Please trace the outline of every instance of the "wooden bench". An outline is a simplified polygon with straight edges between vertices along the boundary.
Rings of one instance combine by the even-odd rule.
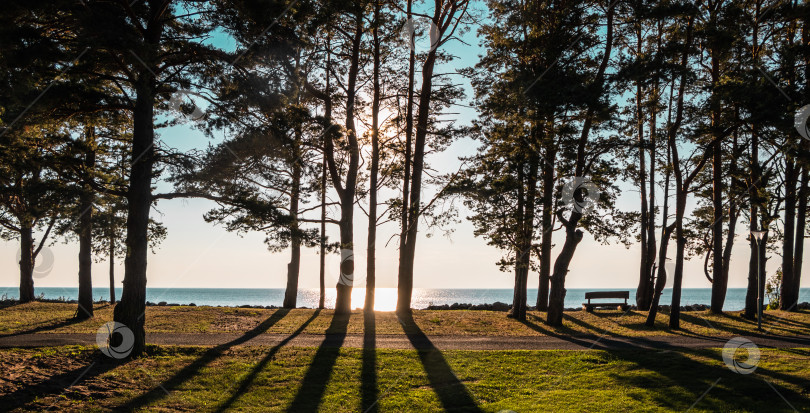
[[[583,309],[589,312],[593,312],[593,309],[599,307],[617,307],[624,311],[625,311],[629,308],[627,302],[629,295],[629,291],[600,291],[596,292],[586,292],[585,297],[588,301],[587,303],[583,303]],[[605,303],[591,303],[591,299],[624,299],[624,303],[611,302]]]

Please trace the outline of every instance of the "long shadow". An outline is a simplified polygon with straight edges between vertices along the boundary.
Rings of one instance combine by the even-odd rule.
[[[87,363],[73,370],[51,376],[40,382],[22,387],[10,393],[3,394],[0,398],[0,411],[9,411],[19,408],[33,411],[32,406],[27,406],[33,401],[50,396],[60,395],[66,392],[72,386],[103,374],[128,362],[112,359],[96,351]],[[41,406],[40,411],[52,406]]]
[[[753,329],[756,324],[755,321],[745,320],[753,326],[751,330],[744,329],[715,319],[709,322],[716,329],[733,334],[751,337],[759,337],[764,338],[775,337],[781,340],[793,342],[798,344],[807,343],[806,339],[803,340],[791,335],[786,335],[778,333],[789,331],[789,326],[781,324],[775,326],[763,323],[763,332],[759,332]],[[674,330],[671,332],[687,336],[703,337],[704,338],[713,337],[693,331],[684,329]],[[706,322],[698,316],[681,313],[681,320],[694,324]],[[780,330],[776,333],[772,330]],[[731,316],[725,316],[727,319]]]
[[[789,375],[759,366],[753,374],[740,374],[733,372],[722,363],[708,363],[704,360],[690,358],[688,355],[696,355],[713,359],[722,357],[714,350],[694,350],[681,348],[676,350],[664,352],[629,350],[606,350],[612,358],[623,359],[635,365],[621,374],[611,373],[612,377],[619,383],[623,383],[633,389],[647,389],[655,408],[675,411],[688,409],[693,402],[701,398],[695,408],[710,411],[788,411],[788,405],[783,403],[782,396],[801,411],[808,406],[806,396],[792,389],[773,383],[773,379],[783,381],[802,389],[810,385],[810,380],[803,378]],[[768,379],[782,397],[765,382]],[[647,370],[650,374],[642,374],[640,370]]]
[[[279,350],[304,331],[309,324],[318,316],[321,310],[317,308],[309,319],[308,319],[295,331],[276,345],[272,347],[269,351],[241,382],[230,398],[217,407],[216,412],[223,412],[230,408],[237,399],[247,392],[248,388],[254,381],[257,376],[275,356]]]
[[[227,350],[235,346],[243,343],[262,334],[288,314],[289,309],[278,309],[269,318],[250,330],[240,337],[229,342],[219,345],[208,350],[199,358],[195,360],[158,386],[124,404],[117,407],[116,410],[122,410],[131,411],[145,406],[163,398],[172,390],[178,387],[199,373],[201,369],[221,356]]]
[[[527,321],[519,321],[519,322],[532,329],[542,334],[560,339],[586,348],[592,345],[593,343],[585,339],[587,337],[596,338],[599,336],[591,335],[581,335],[582,338],[578,338],[568,333],[559,333],[534,322],[527,317]],[[565,318],[570,316],[564,315]]]
[[[79,319],[72,317],[71,318],[65,319],[59,322],[51,324],[43,325],[37,327],[22,331],[12,333],[4,334],[0,334],[0,338],[17,336],[36,333],[44,331],[48,331],[63,327],[69,326],[75,324],[83,322],[89,319]]]
[[[363,346],[361,376],[361,409],[363,413],[374,413],[378,412],[378,408],[379,392],[377,382],[376,332],[376,313],[372,311],[364,311],[364,327]]]
[[[52,322],[49,324],[41,325],[27,330],[4,334],[0,334],[0,338],[17,336],[36,333],[44,331],[48,331],[68,326],[89,320],[91,318],[78,318],[74,316],[52,324],[53,319],[45,322]],[[109,306],[109,304],[105,304],[94,307],[94,312]]]
[[[432,388],[439,398],[444,410],[449,411],[482,412],[466,387],[456,376],[445,358],[414,321],[411,314],[397,316],[406,335],[417,352]]]
[[[306,373],[293,401],[287,408],[286,412],[317,412],[338,357],[341,348],[345,339],[350,315],[334,315],[325,337],[318,349]]]

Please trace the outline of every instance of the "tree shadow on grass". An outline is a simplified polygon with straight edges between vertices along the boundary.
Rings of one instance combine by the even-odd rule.
[[[341,348],[345,339],[350,315],[334,315],[325,337],[312,360],[295,397],[285,411],[289,412],[317,412],[338,357]]]
[[[634,365],[622,374],[611,374],[614,380],[631,388],[627,396],[638,399],[644,396],[632,394],[635,389],[650,397],[656,408],[684,411],[688,409],[696,402],[694,408],[711,411],[793,411],[782,399],[783,397],[800,410],[807,407],[807,396],[773,382],[775,380],[786,382],[799,388],[806,388],[810,384],[810,380],[759,367],[753,374],[739,374],[732,371],[720,361],[714,362],[692,358],[696,356],[712,359],[721,359],[721,354],[716,350],[703,349],[693,350],[681,348],[673,351],[606,350],[610,357],[624,360]],[[768,381],[778,390],[778,394],[764,380]],[[645,369],[651,374],[644,374]]]
[[[12,392],[0,396],[0,411],[10,411],[20,407],[30,411],[49,409],[53,406],[39,406],[39,409],[28,405],[33,402],[41,403],[40,399],[50,396],[57,396],[68,392],[70,388],[78,383],[87,381],[125,364],[127,360],[116,360],[95,351],[83,365],[72,370],[53,375],[42,381],[35,384],[28,384]]]
[[[93,318],[78,318],[74,316],[60,320],[54,319],[48,320],[43,322],[44,324],[22,331],[5,334],[0,334],[0,338],[17,336],[36,333],[45,331],[49,331],[91,320]],[[100,310],[109,306],[109,304],[102,304],[98,305],[94,305],[94,311]],[[0,307],[1,310],[6,307]]]
[[[11,337],[23,335],[32,334],[44,331],[48,331],[80,323],[89,320],[87,319],[80,319],[73,317],[72,317],[53,323],[42,325],[26,330],[12,333],[4,334],[0,334],[0,338]]]
[[[764,323],[762,332],[756,331],[756,321],[746,320],[741,318],[739,319],[751,324],[751,329],[744,329],[732,324],[721,321],[723,319],[731,319],[733,316],[726,314],[719,315],[709,322],[712,328],[734,335],[761,338],[776,337],[783,341],[791,342],[800,345],[807,345],[809,341],[805,338],[801,338],[792,335],[774,334],[775,327],[784,332],[790,332],[789,327],[782,324],[769,324]],[[692,330],[683,329],[672,330],[673,333],[686,336],[692,336],[701,338],[721,340],[725,341],[728,337],[721,337],[702,334]],[[693,315],[686,313],[681,313],[681,320],[692,324],[705,323],[707,321],[698,315]]]
[[[414,321],[411,314],[397,316],[406,335],[417,352],[431,386],[438,397],[445,411],[482,412],[468,390],[455,374],[445,358]]]
[[[542,321],[536,322],[529,317],[528,316],[526,321],[518,321],[521,323],[535,331],[536,331],[544,335],[567,341],[571,343],[586,347],[592,346],[592,342],[585,339],[591,337],[598,337],[591,334],[585,334],[573,330],[568,327],[556,328],[552,328],[545,325]],[[563,315],[564,319],[568,320],[572,318],[570,315]],[[578,333],[578,337],[573,335]],[[588,325],[586,322],[582,324]]]
[[[267,354],[256,364],[248,374],[240,383],[229,399],[216,408],[216,412],[223,412],[230,408],[237,399],[247,392],[248,389],[260,372],[266,367],[269,362],[273,360],[280,349],[304,331],[309,324],[318,316],[321,310],[317,308],[312,315],[295,331],[279,343],[271,348]]]
[[[362,357],[361,378],[361,409],[363,413],[374,413],[378,412],[378,408],[379,392],[377,384],[376,330],[376,313],[372,311],[364,311],[364,328]]]
[[[288,314],[289,309],[278,309],[267,319],[254,328],[248,331],[242,336],[227,343],[219,345],[208,350],[199,358],[195,360],[158,386],[120,406],[115,409],[117,410],[132,411],[150,404],[167,396],[167,392],[175,389],[199,373],[204,367],[220,357],[227,350],[237,345],[242,344],[251,339],[256,337],[265,332]]]

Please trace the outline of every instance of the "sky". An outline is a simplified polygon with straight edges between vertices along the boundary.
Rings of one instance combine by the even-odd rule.
[[[204,221],[202,215],[216,205],[212,202],[196,199],[161,200],[151,216],[166,225],[168,236],[155,253],[149,256],[147,275],[149,287],[262,288],[281,288],[285,286],[289,252],[269,253],[260,233],[236,234]],[[513,273],[500,272],[496,264],[502,253],[474,236],[472,225],[464,218],[470,213],[458,203],[460,223],[454,225],[450,237],[438,232],[429,237],[422,228],[417,244],[414,284],[418,288],[512,288],[514,281]],[[566,283],[567,288],[633,288],[637,285],[640,251],[637,245],[627,248],[622,245],[600,245],[587,232],[575,254]],[[53,266],[46,276],[35,279],[36,287],[75,287],[78,283],[78,244],[59,241],[48,247],[53,255]],[[379,228],[377,248],[377,286],[381,288],[396,287],[398,256],[397,224],[389,223]],[[474,27],[461,38],[445,47],[458,57],[454,62],[439,68],[438,72],[447,72],[474,65],[482,52]],[[745,231],[747,224],[741,220],[731,262],[729,288],[746,287],[749,255]],[[158,131],[162,143],[181,149],[203,148],[212,141],[186,124]],[[443,153],[432,155],[427,161],[442,173],[456,171],[460,164],[459,157],[474,153],[478,144],[469,138],[456,142]],[[17,258],[19,247],[17,241],[2,241],[0,245],[0,286],[19,286]],[[355,287],[364,285],[367,219],[361,208],[355,208]],[[318,249],[303,249],[300,282],[301,288],[318,288]],[[703,274],[701,258],[687,262],[683,284],[684,288],[708,288],[712,286]],[[630,185],[622,184],[623,192],[617,203],[622,210],[639,210],[639,192]],[[93,284],[96,288],[109,286],[108,263],[104,257],[93,265]],[[331,288],[337,282],[339,255],[329,254],[326,260],[326,284]],[[473,108],[457,107],[457,122],[464,125],[477,116]],[[767,266],[769,275],[779,267],[780,257],[772,256]],[[123,262],[116,263],[116,286],[120,287],[123,276]],[[557,231],[554,237],[556,257],[564,235]],[[327,225],[327,236],[337,240],[337,226]],[[538,278],[535,272],[529,276],[529,288],[537,288]],[[468,82],[459,76],[468,92],[466,105],[473,98]],[[216,38],[221,47],[228,48],[229,38]],[[802,287],[810,287],[810,277],[803,273]],[[171,189],[165,183],[158,183],[159,190]],[[423,198],[431,196],[435,190],[428,189]],[[810,259],[810,252],[805,252],[805,260]],[[382,199],[391,194],[381,193]]]

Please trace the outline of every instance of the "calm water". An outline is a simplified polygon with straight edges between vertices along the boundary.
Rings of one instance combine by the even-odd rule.
[[[280,306],[283,300],[284,290],[279,288],[267,289],[172,288],[147,288],[147,300],[156,303],[163,301],[172,304],[185,304],[233,306],[245,305]],[[418,309],[433,305],[460,303],[477,304],[499,302],[512,303],[512,289],[415,289],[412,306]],[[682,305],[703,304],[710,304],[711,288],[687,288],[682,290]],[[78,291],[76,287],[43,287],[35,289],[36,295],[43,294],[46,299],[76,299]],[[379,288],[376,294],[376,310],[394,311],[396,302],[396,288]],[[724,309],[731,311],[743,309],[746,289],[742,288],[732,288],[728,290]],[[309,307],[318,307],[318,289],[300,289],[298,299],[298,306]],[[585,291],[600,291],[600,289],[568,289],[564,307],[581,307]],[[352,296],[353,308],[362,306],[365,292],[364,288],[354,288]],[[19,293],[18,287],[0,287],[0,296],[5,295],[9,298],[17,298]],[[98,300],[108,300],[109,288],[93,288],[94,298]],[[326,307],[334,307],[335,289],[327,289]],[[661,305],[669,305],[671,301],[671,289],[666,289],[661,300]],[[802,288],[800,292],[800,302],[810,300],[810,288]],[[536,301],[537,289],[529,289],[528,296],[529,306]],[[631,291],[629,303],[634,304],[635,289],[623,289]],[[116,291],[116,296],[120,298],[121,288]]]

